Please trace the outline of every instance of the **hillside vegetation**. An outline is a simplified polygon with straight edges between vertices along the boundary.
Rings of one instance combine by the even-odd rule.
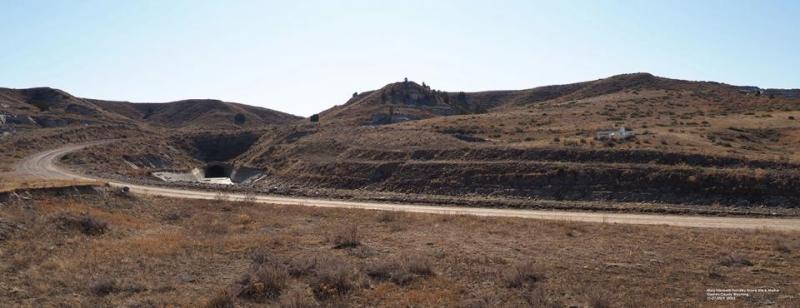
[[[319,113],[318,123],[252,107],[209,100],[197,100],[163,104],[137,104],[80,100],[88,106],[154,132],[125,142],[93,148],[69,156],[66,160],[98,174],[154,180],[149,173],[164,170],[189,170],[209,161],[223,161],[232,165],[263,171],[266,177],[245,189],[292,194],[355,197],[378,194],[401,194],[414,200],[433,195],[463,199],[491,197],[509,201],[496,203],[538,208],[544,201],[646,203],[645,208],[659,204],[731,209],[760,209],[766,213],[796,208],[800,201],[800,192],[793,188],[800,186],[800,94],[798,90],[761,89],[710,82],[675,80],[638,72],[591,81],[521,90],[474,92],[450,92],[437,90],[426,84],[409,81],[395,82],[376,90],[357,93],[344,104]],[[623,128],[635,134],[627,139],[597,139],[598,132]],[[244,114],[244,124],[234,122],[237,114]]]

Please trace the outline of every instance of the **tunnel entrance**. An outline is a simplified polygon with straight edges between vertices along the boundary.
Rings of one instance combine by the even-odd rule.
[[[232,171],[230,167],[222,164],[210,164],[205,167],[204,173],[204,178],[217,178],[230,177]]]

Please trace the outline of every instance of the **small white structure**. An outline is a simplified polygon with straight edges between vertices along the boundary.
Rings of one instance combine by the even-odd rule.
[[[634,136],[634,132],[625,128],[626,127],[622,127],[617,130],[601,130],[596,133],[596,139],[600,140],[609,139],[626,139],[630,138]]]

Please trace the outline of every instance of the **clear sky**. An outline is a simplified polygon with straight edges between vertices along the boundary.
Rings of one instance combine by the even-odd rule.
[[[261,106],[306,116],[346,101],[356,91],[371,90],[406,77],[448,91],[472,91],[496,89],[516,89],[597,79],[620,73],[647,72],[666,77],[768,87],[800,88],[800,1],[521,1],[333,1],[182,1],[0,0],[0,86],[17,88],[43,86],[59,88],[81,97],[151,102],[195,98],[214,98]]]

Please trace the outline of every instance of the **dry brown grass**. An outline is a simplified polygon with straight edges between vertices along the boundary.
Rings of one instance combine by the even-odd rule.
[[[16,190],[38,189],[49,188],[56,188],[78,186],[106,186],[108,183],[101,181],[77,180],[57,180],[19,179],[9,176],[0,177],[0,192],[8,192]]]
[[[46,306],[64,303],[83,306],[169,305],[223,307],[268,305],[300,307],[347,305],[354,306],[596,306],[714,306],[720,303],[706,301],[704,293],[707,288],[776,287],[780,294],[739,300],[731,304],[749,306],[766,299],[780,306],[797,305],[800,241],[797,233],[572,223],[517,219],[405,214],[383,221],[381,212],[229,203],[226,211],[214,200],[187,201],[161,198],[125,198],[109,194],[63,199],[41,196],[0,207],[0,220],[22,225],[0,243],[0,301],[12,306]],[[50,223],[53,217],[86,213],[109,224],[106,233],[94,235],[63,231]],[[345,229],[356,224],[360,246],[349,249],[332,249],[332,231]],[[227,232],[207,232],[211,222],[227,226]],[[251,218],[250,223],[242,224],[242,214]],[[174,214],[177,219],[164,221],[165,216]]]
[[[361,243],[357,225],[348,225],[346,226],[342,226],[335,230],[331,241],[335,248],[339,249],[346,248],[353,248],[361,245]]]

